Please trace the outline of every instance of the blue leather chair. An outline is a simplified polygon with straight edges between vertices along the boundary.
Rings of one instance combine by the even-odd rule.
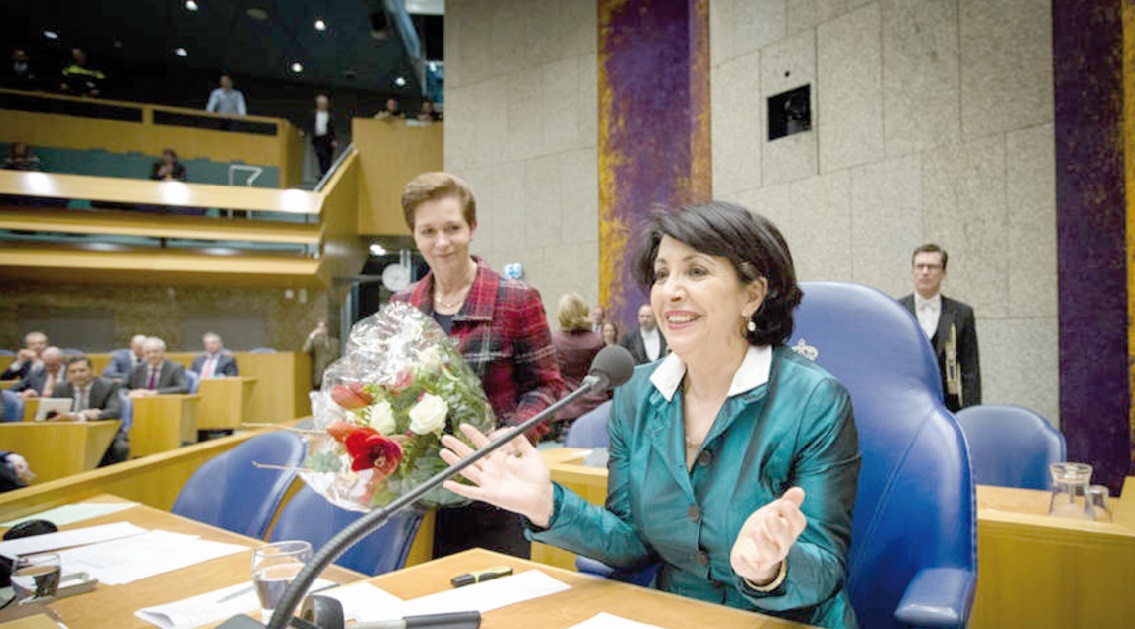
[[[14,351],[6,349],[0,349],[0,357],[13,357],[17,355]]]
[[[249,353],[258,354],[268,354],[277,353],[277,350],[275,348],[265,347],[259,347],[257,348],[251,349]]]
[[[8,390],[0,390],[0,397],[2,397],[3,408],[3,412],[0,416],[0,421],[5,422],[18,422],[23,420],[24,404],[24,400],[19,395]]]
[[[186,370],[185,373],[187,381],[189,394],[194,394],[198,393],[200,382],[200,375],[196,372],[192,370]]]
[[[341,555],[335,564],[371,576],[375,576],[400,569],[404,566],[411,546],[422,520],[422,512],[407,510],[393,516],[379,529],[361,540]],[[316,550],[339,532],[364,514],[339,508],[326,500],[309,487],[305,485],[283,508],[269,537],[270,541],[297,539],[309,541]]]
[[[1023,407],[1008,405],[980,405],[962,409],[955,416],[967,441],[975,484],[980,484],[1046,490],[1051,488],[1050,464],[1066,460],[1066,444],[1063,435],[1038,414]]]
[[[607,424],[610,416],[612,401],[607,401],[576,419],[571,425],[564,441],[564,447],[575,448],[604,448],[609,447],[609,435],[607,431]]]
[[[84,351],[76,348],[62,348],[61,353],[65,356],[71,357],[75,356],[84,355],[85,353]]]
[[[289,467],[299,466],[304,460],[306,449],[304,441],[296,434],[280,430],[259,435],[234,448],[215,457],[200,467],[186,483],[172,508],[174,513],[254,538],[262,538],[273,516],[295,475],[294,471],[256,468],[253,462]]]

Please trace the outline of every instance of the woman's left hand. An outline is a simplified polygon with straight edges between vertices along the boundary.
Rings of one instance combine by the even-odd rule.
[[[744,523],[732,548],[730,559],[733,571],[753,584],[762,585],[769,583],[776,578],[791,546],[803,531],[808,521],[799,508],[805,497],[804,489],[792,487],[780,498],[758,509]]]

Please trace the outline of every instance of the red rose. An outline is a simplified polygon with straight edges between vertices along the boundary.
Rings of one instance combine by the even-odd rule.
[[[384,478],[393,472],[398,467],[403,455],[403,450],[397,442],[382,435],[373,429],[369,428],[362,428],[347,435],[344,444],[349,455],[352,459],[351,471],[359,471],[373,467],[378,478]]]
[[[349,435],[361,430],[366,430],[366,428],[350,422],[344,421],[335,421],[327,427],[327,433],[339,443],[343,443]]]
[[[331,392],[331,398],[341,407],[348,410],[352,410],[366,407],[373,403],[373,396],[366,391],[364,385],[358,382],[335,385]]]

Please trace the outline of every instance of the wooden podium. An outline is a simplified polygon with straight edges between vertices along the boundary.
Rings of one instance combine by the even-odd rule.
[[[118,430],[120,424],[118,420],[85,422],[22,422],[0,423],[0,447],[17,452],[24,456],[35,474],[37,484],[93,469],[97,466]]]
[[[238,428],[243,421],[250,421],[252,396],[257,379],[248,377],[203,378],[199,384],[198,393],[201,397],[198,413],[197,430],[232,430]]]
[[[131,457],[135,458],[179,448],[183,443],[196,443],[198,407],[201,400],[201,394],[171,394],[133,398],[133,425],[130,431],[130,447]]]

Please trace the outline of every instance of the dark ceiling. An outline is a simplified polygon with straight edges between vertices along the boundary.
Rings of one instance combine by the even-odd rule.
[[[202,70],[225,70],[239,75],[416,95],[422,94],[417,71],[397,26],[398,16],[383,10],[385,0],[196,0],[197,11],[187,10],[185,0],[27,0],[3,3],[1,32],[10,46],[26,46],[35,51],[58,47],[60,54],[76,45],[90,49],[93,58],[116,59],[120,62]],[[441,17],[416,17],[409,24],[422,43],[438,50],[422,50],[423,59],[441,59],[440,41]],[[319,32],[313,27],[317,18],[326,22],[326,31]],[[290,68],[295,61],[303,64],[303,72],[296,73]],[[262,11],[262,21],[250,16],[249,9]],[[48,29],[60,37],[53,41],[43,36]],[[407,80],[403,87],[395,83],[398,76]],[[174,52],[183,47],[187,54],[182,58]],[[400,8],[401,0],[390,4]]]

